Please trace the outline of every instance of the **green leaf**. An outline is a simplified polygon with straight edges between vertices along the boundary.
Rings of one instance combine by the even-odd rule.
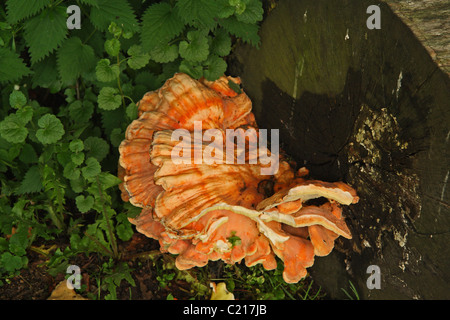
[[[139,30],[138,22],[132,8],[126,0],[98,0],[98,6],[91,9],[90,20],[94,26],[98,29],[102,31],[107,31],[109,26],[112,21],[114,22],[125,31],[130,31],[135,32]]]
[[[134,232],[128,219],[127,215],[123,213],[119,213],[116,218],[117,222],[116,229],[115,227],[118,236],[122,241],[126,241],[130,240],[134,233]]]
[[[80,101],[81,100],[76,100],[68,106],[69,112],[69,114],[72,120],[77,124],[84,123],[88,122],[92,115],[94,110],[94,104],[90,101],[86,100]]]
[[[86,179],[90,179],[96,177],[101,171],[101,167],[98,161],[94,158],[91,157],[86,160],[86,166],[82,168],[82,173],[83,175]]]
[[[29,144],[25,144],[23,147],[19,156],[19,160],[26,164],[38,163],[38,157],[36,152],[33,147]]]
[[[59,76],[56,62],[56,58],[55,54],[51,54],[51,55],[41,60],[33,65],[34,74],[32,80],[32,88],[39,86],[44,88],[48,88],[50,87],[59,81]]]
[[[43,189],[43,187],[38,166],[34,166],[29,169],[25,175],[25,176],[17,190],[17,194],[21,194],[39,192]]]
[[[72,162],[68,162],[64,167],[63,174],[63,176],[69,180],[77,180],[80,176],[80,169],[78,169],[76,164]]]
[[[115,38],[111,38],[113,39],[106,40],[104,46],[106,52],[111,56],[115,57],[119,54],[121,46],[121,44],[119,40]]]
[[[199,31],[191,31],[186,34],[189,42],[185,41],[181,41],[179,44],[179,52],[181,57],[189,61],[196,62],[200,62],[206,60],[209,54],[209,50],[208,39],[203,32]]]
[[[94,203],[94,198],[91,196],[84,197],[83,195],[80,195],[75,198],[75,199],[77,207],[81,213],[85,213],[89,211],[93,207]]]
[[[41,128],[36,131],[36,136],[42,144],[51,144],[56,142],[60,140],[65,133],[64,128],[61,122],[55,115],[51,114],[47,114],[39,118],[38,125]]]
[[[251,24],[255,24],[263,19],[263,15],[264,11],[263,9],[261,0],[250,0],[246,6],[244,11],[240,14],[236,14],[236,18],[237,20],[242,22]]]
[[[71,160],[74,164],[78,166],[82,164],[84,160],[85,156],[84,153],[80,152],[78,153],[72,153],[71,156]]]
[[[108,82],[116,80],[119,76],[120,72],[119,66],[115,64],[115,65],[110,66],[110,60],[108,59],[102,59],[98,61],[96,68],[96,75],[98,80],[104,82]]]
[[[89,137],[84,141],[85,149],[87,152],[86,156],[88,157],[92,157],[96,159],[100,162],[108,155],[109,151],[109,145],[104,139],[96,137]]]
[[[192,78],[197,79],[203,77],[203,68],[201,65],[187,61],[188,60],[183,60],[180,65],[179,67],[179,71],[187,74],[191,76]]]
[[[71,151],[76,153],[84,150],[84,142],[79,139],[74,139],[76,140],[72,140],[69,144],[69,148]]]
[[[110,87],[103,87],[100,91],[98,98],[98,105],[100,109],[109,110],[113,110],[118,108],[121,106],[122,100],[121,96],[118,89]]]
[[[34,1],[26,0],[6,0],[7,16],[7,20],[10,24],[14,24],[19,21],[23,19],[31,16],[37,13],[50,3],[50,0],[32,0]]]
[[[64,41],[64,42],[59,49],[57,54],[58,60],[57,59],[59,73],[63,82],[72,82],[82,74],[90,72],[94,67],[96,61],[93,48],[87,44],[83,44],[80,38],[76,37],[72,37]]]
[[[224,28],[230,33],[241,39],[245,42],[257,47],[259,46],[260,38],[258,34],[259,26],[255,24],[250,24],[239,21],[233,16],[225,19],[219,19],[219,24]]]
[[[152,5],[147,9],[142,17],[142,24],[141,39],[143,50],[149,50],[161,44],[167,43],[182,32],[185,27],[185,23],[183,22],[170,4],[162,2],[163,3],[157,3]]]
[[[150,56],[153,61],[160,63],[166,63],[171,62],[178,58],[178,45],[174,44],[170,45],[166,44],[160,44],[160,45],[153,47],[150,51]]]
[[[0,265],[8,272],[13,272],[17,270],[19,270],[24,266],[22,258],[18,256],[14,255],[13,255],[9,252],[5,252],[1,255],[0,260]]]
[[[15,114],[11,114],[5,118],[0,124],[0,134],[3,138],[9,142],[14,143],[22,143],[26,138],[28,134],[28,130],[24,127],[22,119]]]
[[[143,52],[141,47],[137,45],[134,45],[129,48],[127,52],[130,57],[127,62],[130,68],[135,69],[140,69],[144,67],[148,64],[150,57],[151,56],[147,53]]]
[[[107,172],[103,172],[99,174],[99,182],[101,186],[102,190],[106,190],[121,183],[122,182],[118,177]]]
[[[11,81],[15,81],[31,73],[30,69],[25,65],[23,61],[19,56],[19,55],[13,52],[6,48],[0,48],[0,83]]]
[[[226,72],[227,66],[226,62],[221,58],[217,56],[211,55],[213,56],[208,57],[207,61],[205,62],[207,66],[207,69],[203,71],[204,76],[207,80],[212,81],[216,80]]]
[[[24,28],[24,39],[29,47],[29,51],[31,55],[31,62],[34,63],[40,60],[46,56],[59,46],[66,37],[68,30],[66,24],[66,14],[64,8],[60,7],[47,9],[39,15],[32,18],[25,23]]]
[[[15,90],[10,94],[9,101],[11,107],[18,109],[26,104],[27,100],[24,94],[20,91]]]
[[[184,20],[184,22],[192,26],[199,27],[205,27],[208,29],[212,29],[216,24],[215,18],[219,15],[222,8],[222,1],[217,0],[213,1],[207,0],[178,0],[176,4],[180,17]]]
[[[231,38],[228,33],[228,32],[220,28],[214,32],[214,36],[211,45],[211,53],[215,54],[219,56],[226,56],[230,53],[231,49]]]
[[[126,111],[126,115],[127,113],[128,120],[132,121],[136,119],[137,119],[138,115],[138,107],[135,103],[131,103],[127,106]]]

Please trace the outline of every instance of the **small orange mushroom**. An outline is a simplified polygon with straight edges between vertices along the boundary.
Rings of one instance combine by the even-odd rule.
[[[315,255],[322,256],[329,254],[333,248],[335,239],[340,236],[351,239],[351,233],[345,223],[341,206],[359,202],[355,190],[340,181],[332,183],[305,179],[309,172],[305,167],[295,171],[288,162],[259,145],[257,152],[277,157],[278,171],[271,175],[263,174],[261,169],[268,165],[249,153],[250,145],[255,144],[260,133],[251,110],[251,101],[242,89],[239,93],[232,89],[240,85],[240,79],[224,76],[215,81],[202,80],[197,81],[182,73],[177,73],[158,90],[145,94],[138,106],[139,118],[131,123],[126,131],[125,140],[120,144],[119,176],[123,182],[120,186],[123,200],[142,208],[140,215],[130,220],[139,232],[160,242],[161,251],[177,254],[176,265],[179,269],[205,266],[209,260],[221,260],[231,264],[244,261],[248,267],[260,263],[268,270],[276,268],[276,256],[284,262],[284,281],[294,284],[307,275],[306,268],[313,265]],[[239,130],[237,136],[247,143],[242,147],[226,136],[227,129],[247,129],[246,134]],[[214,141],[198,141],[196,129],[200,122],[203,135],[213,130]],[[231,142],[235,147],[231,153],[222,149],[211,149],[211,145],[222,145]],[[325,198],[329,201],[319,206],[309,205],[306,201],[316,198]],[[245,154],[245,163],[236,164],[241,154]],[[203,161],[194,161],[196,152],[200,152]],[[190,141],[194,141],[194,148],[185,153],[184,146],[192,147]],[[173,154],[181,155],[180,159],[185,161],[175,161]],[[181,141],[172,138],[178,132]],[[228,164],[229,156],[234,162]]]

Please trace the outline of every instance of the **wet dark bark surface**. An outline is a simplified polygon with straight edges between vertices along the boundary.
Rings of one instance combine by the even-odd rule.
[[[328,257],[316,257],[314,266],[309,269],[314,279],[334,298],[347,298],[342,289],[349,291],[349,281],[353,282],[361,299],[450,299],[450,252],[448,245],[450,238],[449,176],[450,166],[450,83],[448,75],[438,67],[424,47],[407,26],[384,3],[380,3],[382,23],[381,29],[369,30],[366,26],[368,1],[341,1],[283,0],[278,2],[261,27],[261,47],[257,49],[244,45],[239,45],[231,63],[231,74],[240,76],[243,81],[243,88],[253,101],[253,107],[260,128],[279,129],[282,148],[302,166],[306,166],[314,178],[329,181],[343,180],[355,188],[360,196],[359,203],[346,208],[344,214],[353,236],[353,240],[339,239],[335,249]],[[370,264],[379,266],[381,273],[381,289],[369,289],[366,284]]]

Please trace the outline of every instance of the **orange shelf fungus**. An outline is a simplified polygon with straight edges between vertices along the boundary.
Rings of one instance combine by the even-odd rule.
[[[345,223],[341,206],[358,202],[357,192],[342,182],[331,183],[304,179],[308,174],[306,167],[296,171],[273,149],[274,143],[267,147],[267,136],[256,124],[250,99],[241,89],[239,93],[232,89],[240,86],[240,78],[224,77],[212,82],[202,79],[197,81],[182,73],[177,73],[158,90],[146,94],[138,105],[139,118],[131,123],[120,146],[119,175],[123,182],[120,186],[123,200],[142,208],[140,215],[130,221],[135,225],[138,232],[159,241],[162,252],[177,254],[176,266],[180,269],[205,266],[209,260],[221,260],[231,264],[244,261],[248,267],[260,263],[268,270],[276,268],[276,255],[284,262],[284,281],[294,284],[307,275],[306,269],[314,264],[314,256],[324,256],[330,253],[338,236],[351,239],[351,234]],[[309,204],[308,200],[324,197],[328,201],[318,206]]]

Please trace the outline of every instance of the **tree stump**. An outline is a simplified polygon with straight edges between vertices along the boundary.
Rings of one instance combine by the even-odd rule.
[[[260,128],[279,129],[282,149],[296,160],[298,166],[307,166],[313,178],[329,181],[344,181],[356,189],[360,198],[359,203],[344,209],[347,223],[353,235],[353,240],[339,238],[334,251],[326,257],[316,257],[314,266],[309,269],[315,281],[322,286],[331,298],[347,298],[342,289],[349,291],[349,280],[353,283],[361,299],[450,299],[450,209],[449,205],[450,145],[450,83],[448,74],[439,68],[413,32],[395,15],[387,4],[381,2],[381,29],[367,29],[366,22],[370,15],[366,11],[371,1],[344,1],[283,0],[274,4],[261,26],[261,45],[259,50],[243,44],[238,45],[230,62],[230,74],[241,77],[244,89],[253,101],[253,107]],[[379,266],[381,287],[377,289],[367,285],[371,265]]]

